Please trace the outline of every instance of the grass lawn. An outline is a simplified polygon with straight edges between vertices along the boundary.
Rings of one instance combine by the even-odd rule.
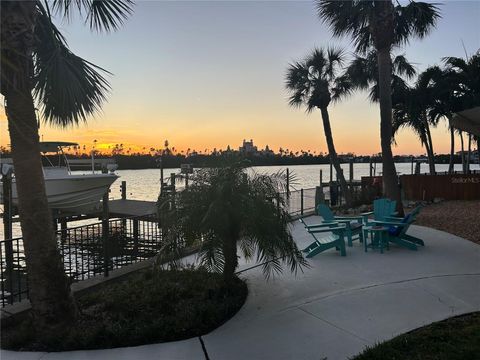
[[[181,271],[148,271],[132,275],[123,281],[111,284],[96,292],[80,297],[78,303],[81,314],[80,320],[61,336],[57,334],[36,336],[33,332],[30,319],[8,326],[2,326],[1,339],[2,348],[20,350],[47,351],[61,351],[79,349],[93,349],[132,346],[185,339],[206,334],[222,324],[234,315],[244,303],[248,291],[245,282],[237,278],[230,287],[226,288],[221,274],[214,274],[203,271],[185,270]]]
[[[361,354],[352,359],[356,360],[467,360],[480,359],[480,313],[477,312],[452,318],[429,325],[412,331],[375,346],[366,350]]]

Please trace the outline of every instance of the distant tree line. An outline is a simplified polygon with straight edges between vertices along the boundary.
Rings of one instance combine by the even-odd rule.
[[[133,155],[117,155],[113,156],[120,170],[129,169],[136,169],[159,168],[161,163],[164,168],[180,168],[181,164],[192,164],[192,166],[198,168],[215,166],[223,162],[223,161],[229,154],[199,154],[187,156],[180,154],[173,155],[173,154],[158,156],[147,154],[137,154]],[[328,155],[316,155],[286,156],[278,154],[270,155],[245,155],[234,153],[237,157],[249,160],[252,166],[279,166],[302,165],[329,164],[330,162]],[[355,163],[381,162],[381,156],[363,157],[353,157]],[[435,155],[435,163],[448,164],[450,159],[450,154]],[[395,162],[410,162],[412,157],[400,156],[394,156]],[[340,163],[348,163],[352,157],[346,156],[339,156]],[[461,155],[455,155],[455,163],[461,164]],[[89,156],[84,155],[79,157],[71,156],[68,158],[82,158],[89,159]]]
[[[164,152],[149,153],[113,154],[114,155],[99,153],[95,154],[97,158],[113,158],[118,165],[118,169],[122,170],[129,169],[138,169],[159,168],[161,163],[164,168],[178,168],[183,164],[192,164],[195,168],[215,166],[219,164],[227,157],[232,155],[241,158],[249,160],[252,166],[280,166],[330,164],[329,154],[315,154],[303,151],[295,153],[292,152],[272,153],[265,154],[261,152],[253,154],[243,154],[237,151],[232,151],[216,152],[208,154],[203,154],[195,153],[187,155],[183,153],[176,153],[166,151]],[[348,163],[352,158],[355,163],[381,162],[381,154],[369,156],[357,156],[353,154],[343,154],[338,155],[340,163]],[[451,154],[435,154],[435,163],[440,164],[449,164]],[[412,156],[408,155],[398,155],[394,157],[394,161],[398,163],[411,161]],[[91,155],[83,153],[81,154],[68,154],[68,159],[90,159]],[[3,157],[9,157],[10,153],[9,149],[5,147],[0,147],[0,152]],[[462,156],[459,154],[454,154],[454,163],[458,164],[462,164]],[[54,155],[48,155],[46,157],[54,164],[58,162],[58,157]],[[49,165],[48,160],[44,159],[44,165]]]

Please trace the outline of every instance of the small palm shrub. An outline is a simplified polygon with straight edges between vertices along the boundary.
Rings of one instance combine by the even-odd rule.
[[[274,273],[282,273],[282,264],[287,264],[291,271],[295,272],[307,264],[289,232],[290,217],[286,209],[284,199],[278,194],[284,190],[284,174],[265,175],[247,171],[247,164],[243,162],[229,162],[217,167],[201,169],[194,174],[190,186],[180,193],[159,200],[159,214],[161,224],[167,244],[165,249],[174,250],[181,246],[188,246],[195,243],[200,246],[199,257],[201,265],[210,271],[223,273],[225,282],[232,281],[238,264],[238,250],[248,260],[255,259],[262,264],[264,274],[267,278]]]

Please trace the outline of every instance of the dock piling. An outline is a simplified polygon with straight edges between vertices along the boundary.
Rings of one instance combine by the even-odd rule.
[[[3,192],[3,201],[4,209],[3,213],[4,235],[4,240],[12,239],[12,181],[11,174],[2,176]]]
[[[126,181],[122,181],[121,184],[121,198],[122,200],[126,200],[127,196],[127,190]]]
[[[138,219],[134,219],[133,222],[133,230],[134,248],[134,253],[136,254],[138,253],[138,249],[139,231],[139,221]]]
[[[4,207],[3,211],[4,235],[5,257],[6,273],[9,278],[9,280],[5,282],[6,290],[10,292],[12,295],[8,297],[8,301],[11,305],[14,301],[13,294],[13,280],[14,258],[12,236],[12,183],[11,172],[10,174],[2,175],[3,191],[3,203]],[[2,250],[0,247],[0,253]]]
[[[349,176],[350,188],[352,192],[353,190],[354,172],[354,166],[353,159],[350,159],[349,164]]]
[[[305,214],[304,213],[304,190],[302,187],[301,192],[301,215]]]
[[[286,196],[289,197],[290,195],[290,177],[289,168],[286,168]]]
[[[103,195],[102,208],[102,233],[104,256],[104,276],[107,277],[109,276],[109,257],[108,252],[109,230],[109,208],[108,203],[109,199],[109,195],[108,191]]]
[[[67,235],[67,222],[66,218],[62,218],[60,219],[61,235],[61,239],[62,243],[64,243],[66,239]]]
[[[333,165],[330,159],[330,183],[334,182],[333,181]]]

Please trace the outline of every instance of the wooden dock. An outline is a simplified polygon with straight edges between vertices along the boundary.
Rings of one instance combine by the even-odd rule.
[[[109,206],[109,218],[145,217],[149,217],[157,213],[156,206],[156,202],[152,201],[145,201],[133,200],[119,199],[117,200],[109,200],[108,204]],[[54,216],[55,219],[59,222],[65,221],[70,222],[95,218],[102,219],[102,210],[99,211],[81,214],[66,214]],[[12,217],[11,221],[12,223],[19,222],[19,215]]]
[[[121,199],[117,200],[109,200],[109,212],[111,217],[134,217],[149,216],[157,213],[156,202],[152,201],[129,200],[125,199]]]

